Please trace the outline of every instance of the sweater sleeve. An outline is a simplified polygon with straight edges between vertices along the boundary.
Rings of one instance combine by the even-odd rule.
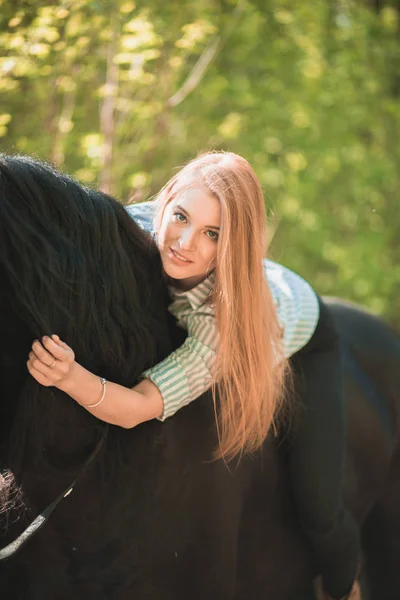
[[[283,349],[286,357],[290,357],[306,345],[315,331],[319,318],[319,305],[317,295],[308,283],[298,275],[289,269],[266,259],[264,263],[267,279],[274,304],[276,308],[278,320],[283,330]]]
[[[164,404],[164,411],[159,420],[163,421],[174,414],[181,408],[190,403],[210,388],[212,384],[216,353],[217,332],[214,309],[209,305],[203,305],[188,316],[187,323],[188,336],[182,346],[168,356],[165,360],[144,372],[142,376],[151,380],[160,390]]]
[[[154,230],[154,224],[153,224],[155,209],[155,203],[156,202],[152,201],[145,202],[129,205],[125,207],[126,211],[137,224],[148,233],[152,234]]]

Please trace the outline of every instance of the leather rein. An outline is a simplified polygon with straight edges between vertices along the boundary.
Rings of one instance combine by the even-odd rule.
[[[22,533],[12,542],[0,549],[0,561],[5,560],[11,557],[27,543],[47,522],[51,514],[62,500],[70,495],[78,481],[79,481],[99,454],[105,443],[108,431],[108,426],[98,441],[94,449],[91,453],[78,475],[58,497],[42,511]]]

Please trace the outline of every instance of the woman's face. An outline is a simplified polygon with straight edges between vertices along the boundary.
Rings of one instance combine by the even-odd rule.
[[[157,238],[160,253],[164,269],[168,276],[179,281],[175,283],[182,289],[190,289],[202,281],[215,267],[221,216],[221,209],[219,200],[213,196],[204,188],[199,186],[184,190],[168,203],[165,208]]]

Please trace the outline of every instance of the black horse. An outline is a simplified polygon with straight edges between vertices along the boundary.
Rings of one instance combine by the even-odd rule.
[[[311,560],[293,511],[284,455],[269,438],[258,455],[245,457],[237,464],[210,460],[216,443],[213,407],[207,394],[164,423],[148,422],[132,430],[105,426],[56,389],[40,387],[29,375],[25,365],[32,339],[55,331],[75,349],[78,360],[94,372],[125,385],[134,385],[145,368],[164,357],[179,342],[176,327],[168,318],[166,292],[157,249],[114,199],[84,187],[45,164],[28,158],[0,156],[0,468],[0,548],[8,545],[77,478],[73,492],[60,502],[48,522],[15,554],[0,562],[0,598],[30,600],[131,600],[266,600],[309,600],[313,597]],[[355,307],[334,301],[330,306],[342,337],[345,362],[349,433],[349,456],[347,470],[347,502],[361,524],[371,600],[397,600],[400,596],[400,512],[399,395],[400,342],[385,324]]]

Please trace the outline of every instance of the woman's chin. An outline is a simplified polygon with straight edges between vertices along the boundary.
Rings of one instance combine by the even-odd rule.
[[[162,262],[165,273],[170,277],[176,279],[181,279],[191,277],[190,268],[188,264],[179,264],[174,260],[167,256],[166,257],[162,256]]]
[[[170,277],[179,279],[184,277],[185,276],[179,266],[170,263],[172,262],[168,260],[169,259],[165,260],[163,258],[162,265],[163,263],[163,268],[166,274]]]

